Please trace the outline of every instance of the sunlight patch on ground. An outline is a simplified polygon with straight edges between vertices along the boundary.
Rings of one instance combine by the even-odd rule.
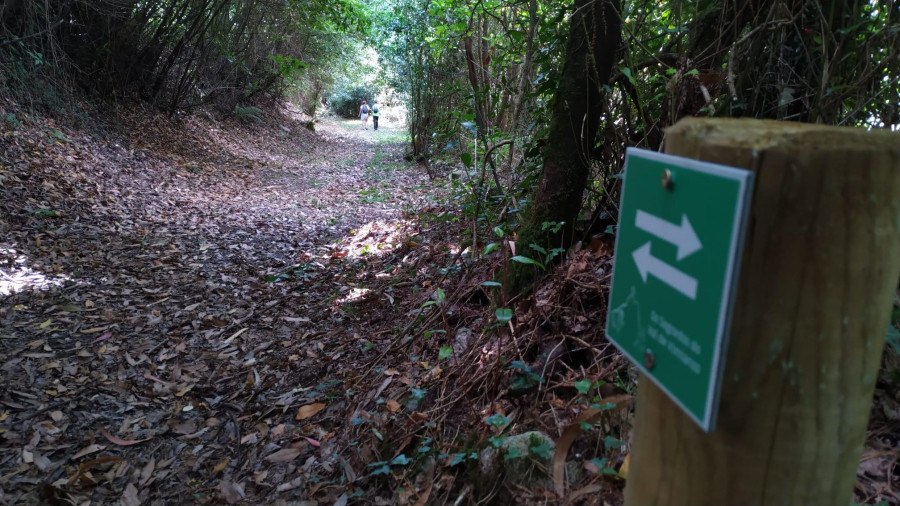
[[[401,245],[406,231],[410,223],[403,220],[395,222],[380,220],[367,223],[357,230],[353,231],[351,236],[343,240],[342,248],[347,252],[346,256],[350,258],[378,257],[390,252]]]
[[[336,303],[340,305],[357,301],[362,299],[367,293],[371,292],[371,290],[367,288],[351,288],[344,296],[335,300]]]
[[[67,276],[48,276],[27,266],[27,259],[24,255],[18,254],[16,250],[9,248],[0,248],[0,296],[8,296],[26,290],[46,290],[55,286],[60,286],[66,281],[72,279]]]

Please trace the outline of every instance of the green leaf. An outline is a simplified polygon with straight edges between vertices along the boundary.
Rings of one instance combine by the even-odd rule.
[[[426,395],[427,391],[428,390],[422,389],[413,388],[412,387],[411,392],[413,399],[417,400],[421,400]]]
[[[591,385],[591,381],[587,379],[583,379],[575,382],[574,385],[577,390],[580,394],[586,394],[590,389]]]
[[[603,469],[606,465],[608,461],[608,458],[603,457],[605,458],[594,458],[590,459],[590,463],[594,465],[598,471]]]
[[[461,156],[461,160],[464,165],[468,168],[472,166],[473,156],[469,153],[462,153]]]
[[[371,476],[380,475],[386,475],[390,473],[390,467],[386,464],[384,464],[370,474]]]
[[[514,459],[522,457],[521,456],[517,447],[513,446],[511,446],[508,450],[506,454],[504,456],[504,460],[509,460]]]
[[[504,324],[508,322],[512,319],[513,315],[513,311],[508,308],[498,308],[495,312],[495,316],[499,322]]]
[[[548,255],[546,249],[534,243],[532,243],[528,246],[532,249],[539,252],[544,255]]]
[[[509,418],[496,413],[485,418],[485,423],[491,426],[496,427],[503,427],[509,423]]]
[[[503,229],[499,226],[495,226],[493,229],[494,233],[499,237],[504,237],[504,233]]]
[[[544,265],[537,261],[527,257],[521,255],[517,255],[510,258],[512,260],[520,263],[536,265],[542,269],[545,269]]]
[[[447,358],[452,355],[453,351],[452,347],[448,346],[444,346],[440,348],[438,356],[439,360],[443,360]]]
[[[408,458],[403,454],[398,455],[398,456],[391,460],[390,465],[405,465],[409,463],[412,459]]]
[[[684,74],[686,75],[684,76],[695,76],[699,74],[699,71],[696,69],[692,69]]]
[[[618,439],[611,436],[606,436],[604,439],[604,445],[607,450],[611,449],[620,448],[624,447],[626,443],[623,441]]]
[[[498,248],[499,248],[499,244],[497,243],[491,243],[486,246],[485,246],[484,250],[483,255],[486,255],[492,252]]]
[[[462,453],[458,453],[454,454],[452,459],[449,466],[453,467],[460,464],[465,461],[468,456],[468,454],[461,452]]]
[[[501,287],[502,285],[501,283],[493,281],[486,281],[481,283],[482,286],[491,287]]]
[[[533,454],[543,459],[549,459],[554,451],[551,448],[548,443],[544,442],[543,443],[529,447],[529,451]]]
[[[439,303],[445,301],[446,297],[444,290],[440,288],[436,288],[435,295],[436,299]]]
[[[632,85],[636,85],[637,83],[634,77],[633,77],[631,69],[627,67],[621,66],[618,67],[620,71],[629,81]]]
[[[592,427],[593,426],[589,423],[584,421],[581,421],[579,425],[580,429],[583,431],[587,431],[591,429]]]

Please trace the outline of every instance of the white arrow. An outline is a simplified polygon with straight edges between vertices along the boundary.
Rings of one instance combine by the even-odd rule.
[[[697,280],[655,257],[651,253],[651,243],[647,242],[632,253],[633,258],[644,282],[646,283],[649,275],[651,274],[663,282],[692,300],[696,300],[697,289],[698,285]]]
[[[671,243],[677,247],[677,260],[680,260],[701,249],[702,245],[689,220],[686,214],[682,214],[682,220],[680,226],[638,209],[635,223],[636,227],[654,235],[667,242]]]

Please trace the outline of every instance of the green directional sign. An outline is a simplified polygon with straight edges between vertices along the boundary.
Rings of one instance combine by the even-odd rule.
[[[633,148],[627,151],[606,335],[633,363],[706,431],[711,431],[714,425],[727,333],[751,184],[752,172]]]

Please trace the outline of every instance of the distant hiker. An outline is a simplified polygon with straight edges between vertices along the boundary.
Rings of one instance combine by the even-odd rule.
[[[360,110],[361,127],[364,129],[368,129],[368,126],[367,126],[370,109],[365,100],[363,100]]]
[[[373,101],[372,112],[373,124],[374,130],[378,130],[379,108],[377,101]]]

